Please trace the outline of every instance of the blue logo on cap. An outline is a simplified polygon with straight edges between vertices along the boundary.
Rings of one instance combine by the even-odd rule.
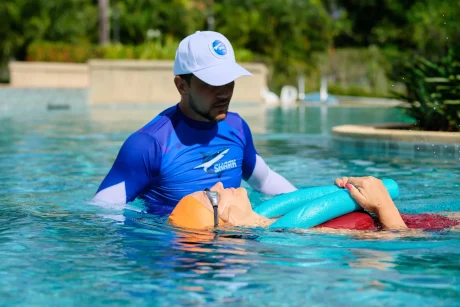
[[[219,40],[215,40],[212,44],[212,49],[217,55],[221,56],[225,56],[227,53],[227,49],[224,43]]]

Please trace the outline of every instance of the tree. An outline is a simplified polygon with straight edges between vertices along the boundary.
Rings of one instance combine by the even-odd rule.
[[[234,46],[245,48],[258,55],[258,59],[264,62],[270,66],[272,82],[275,90],[279,90],[282,85],[289,84],[297,84],[297,75],[307,69],[312,61],[312,56],[315,51],[323,51],[328,47],[331,37],[329,29],[329,17],[321,2],[310,0],[215,0],[215,16],[216,30],[227,36]]]
[[[99,44],[101,45],[105,45],[109,43],[110,41],[110,31],[109,10],[109,0],[98,0],[99,18]]]
[[[1,0],[0,5],[0,43],[1,56],[0,62],[4,64],[11,58],[15,58],[19,60],[25,60],[26,54],[27,46],[34,41],[46,40],[47,41],[59,41],[79,44],[96,42],[97,13],[97,7],[93,4],[91,0],[73,0],[59,1],[37,0]]]

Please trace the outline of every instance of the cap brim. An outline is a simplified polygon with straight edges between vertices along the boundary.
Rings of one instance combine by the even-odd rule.
[[[252,76],[252,74],[248,71],[235,62],[229,61],[218,65],[214,66],[197,71],[193,72],[194,75],[201,80],[206,83],[213,86],[221,86],[229,83],[233,81],[242,76]]]

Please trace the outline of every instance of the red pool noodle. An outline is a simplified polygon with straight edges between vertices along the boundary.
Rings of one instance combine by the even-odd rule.
[[[362,230],[375,230],[381,226],[376,219],[375,219],[367,213],[363,212],[353,212],[331,220],[316,227],[325,227],[337,229]],[[424,213],[422,214],[403,214],[401,215],[406,225],[410,228],[433,230],[439,230],[459,225],[460,221],[438,214],[428,214]]]
[[[401,215],[404,221],[409,228],[418,228],[435,230],[438,229],[443,229],[453,227],[459,225],[460,221],[442,215],[436,214],[431,214],[423,213],[421,214],[403,214]]]
[[[324,227],[338,229],[363,230],[373,230],[377,228],[377,226],[373,218],[368,214],[364,212],[352,212],[326,222],[317,226],[321,228]]]

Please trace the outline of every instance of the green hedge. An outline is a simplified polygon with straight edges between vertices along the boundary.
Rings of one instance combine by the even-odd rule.
[[[114,44],[105,46],[81,45],[76,45],[64,43],[38,42],[29,45],[27,52],[27,61],[58,62],[84,63],[93,58],[106,59],[132,59],[155,60],[173,60],[178,44],[177,42],[171,42],[164,44],[157,42],[150,42],[135,46],[129,45]],[[249,50],[241,49],[235,49],[235,55],[238,61],[245,62],[253,61],[253,55]]]
[[[41,43],[34,43],[28,46],[26,61],[54,62],[60,62],[83,63],[87,62],[87,60],[91,58],[98,57],[97,55],[98,49],[90,45],[73,45],[65,43],[52,43],[45,42]]]

